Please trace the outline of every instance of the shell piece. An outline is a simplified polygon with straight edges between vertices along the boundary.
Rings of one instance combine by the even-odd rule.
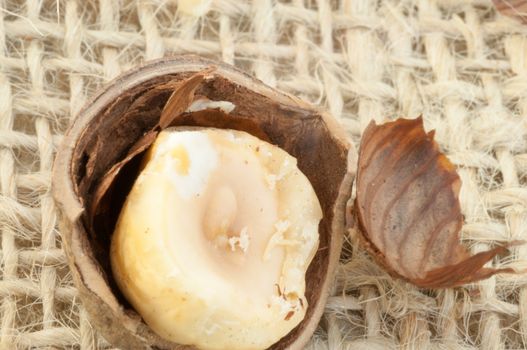
[[[455,286],[483,279],[500,272],[512,272],[512,269],[496,269],[484,268],[483,265],[506,248],[500,247],[471,256],[468,251],[459,241],[459,234],[463,221],[458,198],[460,186],[460,180],[452,163],[439,150],[437,143],[433,140],[434,132],[425,133],[422,118],[412,120],[402,119],[379,125],[372,121],[364,132],[360,148],[357,176],[357,195],[355,205],[362,236],[375,257],[392,273],[422,287],[437,288]]]
[[[145,135],[159,132],[160,117],[176,85],[200,73],[204,73],[203,78],[193,91],[188,105],[170,116],[169,126],[190,126],[224,128],[243,131],[280,147],[298,160],[298,167],[306,176],[313,187],[321,204],[323,218],[319,226],[320,244],[306,275],[306,299],[309,305],[304,320],[285,337],[271,347],[271,349],[302,349],[309,340],[324,311],[324,306],[338,264],[345,225],[345,205],[350,196],[356,163],[347,160],[354,159],[355,152],[343,130],[333,118],[309,104],[273,89],[229,65],[189,55],[166,58],[154,61],[120,76],[90,101],[73,123],[57,153],[52,180],[53,193],[60,211],[61,232],[70,268],[81,299],[92,323],[110,343],[117,347],[131,349],[189,349],[193,348],[164,340],[151,330],[127,303],[117,287],[111,273],[109,254],[110,241],[120,209],[141,168],[141,151],[135,154],[134,148]],[[187,111],[193,102],[201,99],[229,102],[236,107],[227,114],[220,106],[195,112]],[[131,155],[130,160],[124,162],[112,180],[103,180],[114,166]],[[108,181],[107,187],[100,199],[95,200],[95,193],[103,181]],[[246,245],[241,241],[232,243],[241,247]]]
[[[502,14],[519,20],[525,24],[527,21],[527,0],[492,0],[497,10]]]

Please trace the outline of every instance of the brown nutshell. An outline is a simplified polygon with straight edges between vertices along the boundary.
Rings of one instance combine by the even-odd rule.
[[[306,275],[306,298],[310,304],[303,322],[271,349],[302,349],[310,338],[320,320],[339,259],[345,227],[345,205],[350,196],[355,164],[348,162],[348,157],[354,159],[355,152],[344,132],[331,117],[309,104],[273,89],[228,65],[193,56],[180,56],[150,62],[117,78],[86,105],[67,133],[58,151],[53,174],[53,191],[60,213],[60,224],[64,247],[76,287],[93,324],[110,343],[125,349],[192,349],[161,339],[147,326],[121,295],[112,277],[109,261],[109,249],[111,236],[119,211],[140,167],[141,156],[161,129],[170,126],[194,126],[227,128],[245,131],[279,146],[298,159],[298,166],[311,182],[321,203],[324,216],[319,226],[320,246]],[[236,107],[230,114],[214,108],[189,114],[186,108],[197,98],[232,102]]]
[[[525,25],[527,22],[527,0],[492,0],[497,10],[502,14],[520,21]]]
[[[510,269],[495,269],[482,267],[496,255],[506,251],[506,247],[499,247],[471,256],[469,252],[458,240],[463,221],[458,196],[461,183],[454,166],[440,150],[433,138],[434,132],[425,133],[422,118],[412,119],[400,119],[377,126],[373,120],[364,132],[360,147],[356,184],[357,194],[355,202],[355,212],[359,226],[360,236],[370,252],[392,275],[402,278],[420,287],[433,288],[453,287],[483,279],[500,272],[514,272]]]

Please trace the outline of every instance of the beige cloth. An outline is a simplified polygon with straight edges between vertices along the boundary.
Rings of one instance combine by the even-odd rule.
[[[44,347],[92,349],[109,347],[90,326],[72,285],[56,226],[55,208],[49,192],[50,174],[54,152],[63,132],[87,99],[109,79],[145,60],[171,54],[191,52],[233,63],[273,86],[326,107],[340,120],[358,146],[361,132],[372,117],[379,121],[397,116],[415,117],[423,113],[426,129],[435,128],[439,144],[457,166],[462,179],[461,204],[466,219],[462,234],[473,253],[510,240],[527,238],[527,28],[496,14],[489,0],[434,0],[255,1],[221,0],[203,1],[202,17],[178,10],[175,1],[1,0],[0,19],[0,349]],[[327,306],[327,312],[313,340],[311,349],[384,349],[402,346],[409,349],[445,348],[519,349],[527,347],[527,275],[502,275],[462,288],[434,291],[420,290],[390,277],[360,249],[347,242],[338,277],[339,282]],[[494,260],[493,266],[527,268],[527,245],[513,248],[510,255]]]

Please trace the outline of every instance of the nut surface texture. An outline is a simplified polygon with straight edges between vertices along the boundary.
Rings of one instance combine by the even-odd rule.
[[[297,169],[295,159],[279,148],[240,131],[207,128],[188,130],[168,129],[160,133],[143,162],[145,166],[136,180],[122,210],[112,239],[111,258],[113,272],[120,289],[150,327],[164,338],[180,343],[196,345],[199,349],[266,349],[288,333],[303,319],[308,304],[305,295],[305,274],[318,246],[318,227],[322,212],[314,191],[306,177]]]

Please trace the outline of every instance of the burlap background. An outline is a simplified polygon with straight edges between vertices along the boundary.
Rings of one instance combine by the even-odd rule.
[[[527,28],[496,14],[489,0],[384,1],[362,0],[328,1],[216,0],[201,17],[179,11],[175,1],[1,0],[0,4],[0,299],[0,349],[48,347],[89,349],[109,347],[92,329],[76,297],[62,251],[49,184],[54,151],[70,121],[93,92],[117,74],[145,60],[188,51],[233,63],[269,84],[327,107],[349,132],[357,145],[368,120],[424,114],[426,128],[435,128],[438,142],[458,168],[463,182],[461,201],[466,220],[463,230],[464,239],[474,252],[514,239],[527,239]],[[327,312],[312,343],[312,349],[448,348],[519,349],[527,346],[527,275],[501,275],[464,288],[435,291],[420,290],[388,276],[362,251],[348,241],[343,256],[338,285],[327,307]],[[514,248],[510,255],[494,261],[494,266],[527,268],[527,246]]]

